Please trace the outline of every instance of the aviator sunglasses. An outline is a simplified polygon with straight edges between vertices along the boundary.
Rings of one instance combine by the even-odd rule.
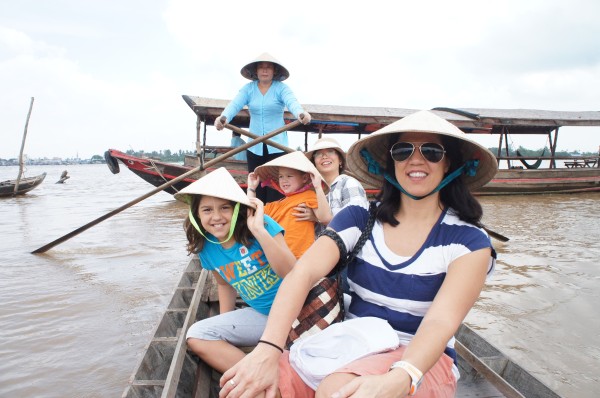
[[[433,163],[438,163],[444,158],[445,150],[442,145],[435,143],[421,143],[418,147],[421,154],[426,161]],[[415,149],[415,144],[408,142],[398,142],[391,147],[390,154],[393,160],[399,162],[405,161],[411,157]]]

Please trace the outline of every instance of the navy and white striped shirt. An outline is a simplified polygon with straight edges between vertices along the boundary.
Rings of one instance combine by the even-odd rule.
[[[442,213],[423,245],[413,257],[403,257],[394,253],[385,245],[382,224],[376,221],[370,237],[358,254],[355,261],[348,266],[348,281],[350,286],[352,299],[348,317],[358,317],[373,316],[387,320],[398,333],[403,344],[407,344],[411,340],[444,280],[449,265],[458,258],[464,255],[483,248],[492,248],[492,255],[489,260],[488,277],[493,272],[495,265],[495,254],[489,237],[485,231],[459,219],[451,209],[446,209]],[[349,253],[358,240],[367,222],[369,215],[367,210],[359,206],[348,206],[336,215],[328,226],[339,233]],[[446,353],[455,359],[454,339],[448,342]]]

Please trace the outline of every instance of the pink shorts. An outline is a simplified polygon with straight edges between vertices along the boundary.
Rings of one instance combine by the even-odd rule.
[[[419,398],[449,398],[455,396],[456,388],[456,380],[452,372],[453,360],[448,356],[443,354],[436,364],[426,373],[418,390],[414,397]],[[354,361],[333,373],[351,373],[359,376],[366,375],[375,375],[387,373],[392,363],[401,360],[406,347],[402,346],[393,351],[373,355]],[[279,388],[282,398],[311,398],[315,397],[315,391],[305,384],[289,363],[289,350],[280,357],[279,368],[280,372],[279,379]]]

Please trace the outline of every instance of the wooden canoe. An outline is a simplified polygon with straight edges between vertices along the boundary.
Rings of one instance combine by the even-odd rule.
[[[198,320],[218,314],[219,309],[216,284],[210,272],[202,269],[198,259],[194,257],[185,270],[169,304],[151,339],[145,350],[144,356],[132,375],[123,393],[122,398],[186,397],[203,398],[218,398],[218,381],[220,376],[197,357],[186,349],[185,332],[192,324]],[[464,323],[456,334],[456,348],[459,355],[459,366],[462,376],[458,384],[457,397],[539,397],[552,398],[560,396],[485,340]]]
[[[20,179],[18,187],[17,192],[15,192],[15,187],[18,180],[8,180],[0,182],[0,197],[6,197],[20,195],[24,194],[30,191],[40,185],[44,180],[46,176],[45,172],[41,174],[36,176],[23,178]]]

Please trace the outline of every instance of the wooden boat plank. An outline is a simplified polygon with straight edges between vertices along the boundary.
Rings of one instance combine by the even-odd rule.
[[[473,329],[462,323],[456,336],[456,350],[462,360],[459,364],[463,371],[468,381],[474,377],[471,368],[477,371],[477,374],[484,377],[507,397],[550,398],[559,398],[560,396],[530,373],[507,357],[499,350],[480,336]]]
[[[175,398],[179,384],[183,363],[187,354],[187,345],[185,336],[181,336],[178,340],[174,355],[173,361],[166,379],[165,386],[165,390],[162,395],[163,398]],[[187,331],[190,326],[195,322],[198,316],[207,316],[206,306],[200,308],[202,294],[209,275],[209,270],[203,270],[196,285],[195,291],[183,324],[183,331]],[[192,392],[193,386],[189,386]]]

